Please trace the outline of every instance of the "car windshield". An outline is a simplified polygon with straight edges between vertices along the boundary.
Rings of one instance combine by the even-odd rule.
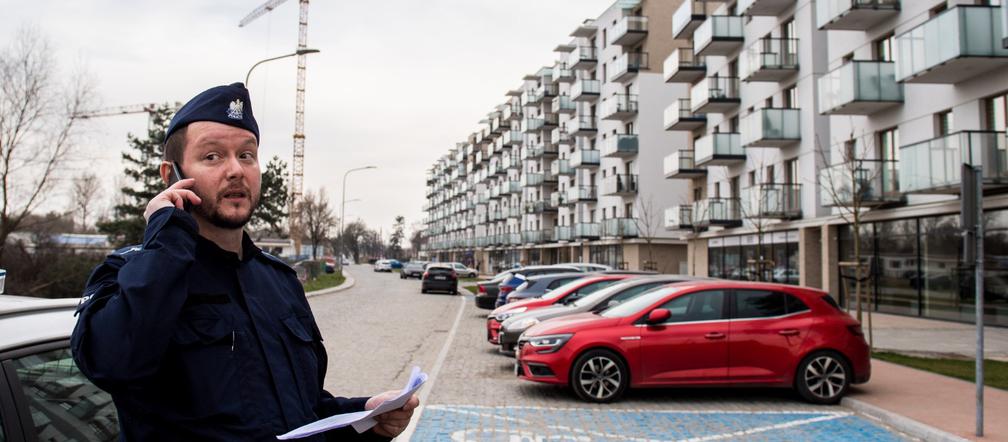
[[[562,285],[543,295],[541,298],[551,300],[556,299],[581,286],[584,285],[583,279],[576,279],[572,281]]]
[[[594,304],[606,298],[636,285],[639,281],[626,281],[624,282],[620,282],[608,287],[603,288],[582,298],[577,300],[570,305],[577,307],[581,307]]]
[[[639,312],[650,305],[667,296],[679,292],[683,288],[674,287],[670,287],[663,290],[656,290],[648,292],[605,310],[600,313],[601,316],[609,318],[620,318],[629,316]]]

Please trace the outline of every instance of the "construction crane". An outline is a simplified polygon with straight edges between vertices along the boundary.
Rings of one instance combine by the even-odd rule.
[[[303,187],[304,145],[304,107],[306,55],[302,53],[297,56],[297,78],[293,156],[293,165],[291,173],[291,204],[289,222],[290,235],[294,241],[295,254],[301,254],[301,233],[299,217]],[[302,52],[307,48],[307,23],[309,0],[299,0],[299,30],[297,51]],[[254,10],[239,22],[239,28],[268,13],[287,0],[269,0]]]
[[[78,112],[72,115],[72,118],[82,119],[142,113],[148,113],[148,129],[153,128],[153,114],[158,108],[165,104],[153,103],[146,103],[144,104],[138,104],[105,108]],[[182,106],[181,102],[167,104],[173,112],[178,110]]]

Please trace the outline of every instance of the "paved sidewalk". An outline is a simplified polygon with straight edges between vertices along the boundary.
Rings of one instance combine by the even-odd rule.
[[[873,313],[874,345],[876,350],[885,351],[894,351],[902,353],[937,356],[956,356],[973,359],[975,357],[976,329],[973,324]],[[985,358],[1008,361],[1008,327],[985,327]],[[866,314],[862,320],[867,323]],[[867,334],[867,324],[864,327]]]
[[[858,409],[856,400],[965,439],[975,440],[975,385],[969,382],[878,360],[872,360],[872,379],[866,384],[854,386],[848,396],[853,404],[846,404],[865,413],[865,409]],[[987,387],[985,391],[985,434],[984,441],[1008,441],[1008,396],[1008,391]],[[908,428],[901,428],[897,418],[897,422],[889,421],[885,422],[905,432]],[[920,432],[910,432],[919,436]]]

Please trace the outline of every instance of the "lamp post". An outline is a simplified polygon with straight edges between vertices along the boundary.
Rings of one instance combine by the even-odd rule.
[[[340,272],[342,275],[343,266],[342,261],[343,263],[344,225],[345,206],[346,200],[346,180],[348,175],[353,172],[358,171],[372,169],[376,169],[376,166],[366,166],[348,170],[344,173],[342,184],[342,190],[339,225],[339,242],[338,259]]]
[[[300,49],[292,53],[270,58],[259,61],[252,65],[248,71],[245,80],[245,85],[247,89],[248,87],[249,80],[252,72],[259,65],[267,62],[281,59],[291,57],[321,52],[317,49]]]

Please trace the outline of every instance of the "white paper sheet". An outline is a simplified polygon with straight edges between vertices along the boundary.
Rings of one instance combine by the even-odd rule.
[[[392,399],[384,401],[372,410],[367,410],[330,416],[305,425],[282,435],[276,436],[280,440],[287,440],[303,438],[326,431],[348,426],[352,426],[359,434],[373,427],[377,423],[374,417],[378,415],[403,407],[409,399],[427,380],[427,374],[420,371],[420,367],[413,367],[410,377],[406,385],[399,395]]]

